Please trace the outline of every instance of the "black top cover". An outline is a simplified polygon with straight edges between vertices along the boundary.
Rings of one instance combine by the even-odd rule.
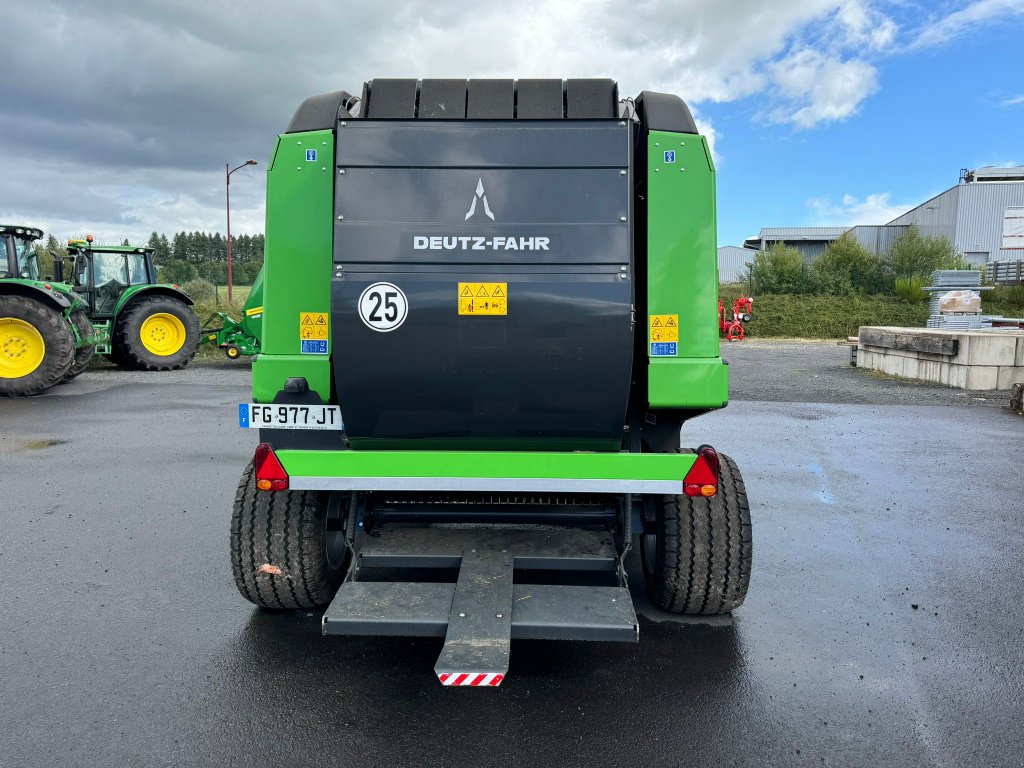
[[[519,119],[606,119],[618,117],[618,85],[611,79],[522,79],[481,79],[463,80],[441,79],[377,79],[364,84],[362,117],[374,119],[475,119],[496,120]]]
[[[697,134],[698,131],[689,109],[683,100],[676,95],[647,91],[643,91],[636,99],[637,114],[644,131],[663,131],[692,134]]]
[[[285,133],[294,133],[318,130],[334,129],[339,116],[339,111],[353,100],[352,95],[343,90],[311,97],[304,100],[294,114]]]

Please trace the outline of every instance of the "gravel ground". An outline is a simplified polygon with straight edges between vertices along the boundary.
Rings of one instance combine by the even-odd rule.
[[[1010,391],[974,392],[862,370],[849,366],[850,348],[831,342],[779,342],[748,340],[723,346],[723,356],[730,364],[730,400],[851,404],[934,405],[954,406],[958,405],[1008,407]]]

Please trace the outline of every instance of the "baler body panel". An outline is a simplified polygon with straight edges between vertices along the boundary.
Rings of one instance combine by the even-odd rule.
[[[563,123],[520,122],[442,123],[409,126],[406,122],[365,120],[339,127],[335,200],[334,274],[331,307],[335,386],[350,445],[355,449],[396,448],[563,450],[619,450],[630,389],[633,340],[630,215],[632,126],[616,121],[593,121],[567,129]],[[375,283],[387,283],[403,291],[409,311],[400,326],[386,333],[373,329],[360,314],[360,295]],[[503,285],[504,313],[476,317],[460,310],[460,283]]]
[[[333,234],[334,130],[323,130],[279,136],[267,178],[267,208],[261,353],[253,362],[253,394],[256,402],[272,402],[289,378],[305,378],[310,389],[326,404],[332,398],[330,353],[320,355],[302,354],[301,318],[308,313],[328,313],[330,309],[330,283]]]
[[[705,140],[697,135],[651,130],[646,137],[647,234],[647,314],[644,331],[648,334],[648,407],[655,409],[723,407],[727,400],[727,368],[721,360],[716,318],[718,287],[714,167]],[[678,319],[675,354],[653,354],[666,351],[665,346],[657,347],[650,328],[654,317]]]

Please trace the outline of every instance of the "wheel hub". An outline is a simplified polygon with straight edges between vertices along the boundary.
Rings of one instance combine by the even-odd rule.
[[[0,321],[0,378],[22,378],[34,372],[41,364],[45,355],[45,343],[38,329],[29,322],[14,317],[2,317]]]
[[[186,330],[183,322],[177,317],[168,313],[155,313],[144,320],[140,328],[140,340],[147,351],[158,356],[169,356],[175,354],[184,346],[186,338]]]

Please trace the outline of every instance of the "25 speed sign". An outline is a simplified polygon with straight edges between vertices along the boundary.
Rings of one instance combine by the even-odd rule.
[[[402,325],[408,315],[408,305],[407,298],[403,291],[395,285],[387,282],[378,282],[367,287],[360,296],[358,304],[360,318],[366,326],[375,331],[382,332],[388,332],[393,331]]]

